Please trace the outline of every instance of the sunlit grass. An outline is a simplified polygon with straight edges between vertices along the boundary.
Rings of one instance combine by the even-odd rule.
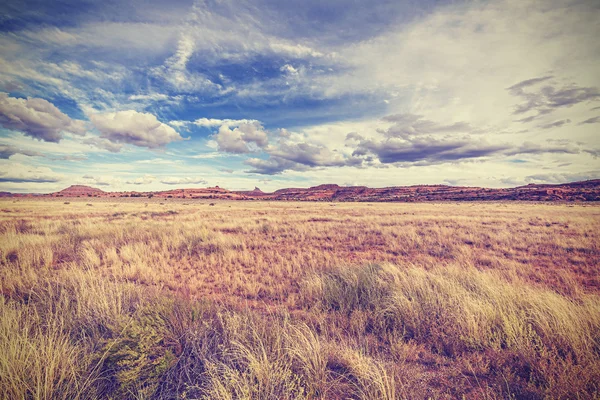
[[[209,399],[362,398],[596,398],[600,392],[600,328],[598,207],[502,203],[436,204],[372,204],[217,202],[214,207],[202,202],[100,201],[77,201],[2,201],[0,210],[0,397],[13,399],[132,398],[204,398]]]

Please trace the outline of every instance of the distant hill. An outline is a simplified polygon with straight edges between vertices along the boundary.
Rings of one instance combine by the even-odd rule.
[[[83,185],[71,185],[71,186],[60,191],[53,194],[61,197],[78,197],[101,196],[107,193],[99,189]]]
[[[560,184],[531,184],[519,187],[495,189],[489,188],[434,185],[399,186],[380,188],[371,188],[364,186],[340,186],[336,184],[325,184],[307,188],[284,188],[271,193],[266,193],[256,187],[250,191],[231,191],[220,187],[181,189],[153,192],[107,192],[100,189],[82,185],[74,185],[55,193],[34,196],[53,197],[140,197],[206,199],[297,201],[347,201],[370,202],[410,202],[433,201],[594,201],[600,201],[600,179]],[[0,196],[30,197],[34,194],[12,194],[3,191]]]

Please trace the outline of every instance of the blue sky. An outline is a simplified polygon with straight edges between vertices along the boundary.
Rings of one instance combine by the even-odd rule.
[[[0,192],[50,192],[78,183],[116,191],[218,186],[234,189],[304,187],[325,183],[383,186],[425,184],[443,184],[499,187],[600,178],[600,73],[600,5],[593,1],[327,1],[73,1],[5,1],[0,4]]]

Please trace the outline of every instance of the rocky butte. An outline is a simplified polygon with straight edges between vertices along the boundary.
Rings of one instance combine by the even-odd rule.
[[[279,201],[346,201],[369,202],[407,202],[430,201],[578,201],[582,202],[593,201],[600,201],[600,179],[560,184],[532,184],[511,188],[490,188],[459,186],[435,185],[399,186],[379,188],[371,188],[364,186],[340,186],[336,184],[325,184],[307,188],[284,188],[271,193],[265,193],[256,187],[250,191],[231,191],[217,186],[206,188],[189,188],[150,192],[111,192],[83,185],[73,185],[58,192],[47,194],[13,194],[2,191],[0,197],[89,197],[115,198],[128,197],[198,199],[262,200]]]

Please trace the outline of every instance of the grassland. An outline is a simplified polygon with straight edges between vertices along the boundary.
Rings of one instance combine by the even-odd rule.
[[[21,399],[155,398],[160,399],[318,399],[527,398],[600,398],[600,207],[586,205],[501,203],[433,203],[407,204],[256,202],[221,202],[132,199],[2,200],[0,211],[0,398]]]

